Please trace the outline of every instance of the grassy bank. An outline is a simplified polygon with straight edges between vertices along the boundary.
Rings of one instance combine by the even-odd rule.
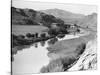
[[[47,48],[49,52],[48,55],[51,59],[50,63],[46,66],[43,67],[40,72],[44,73],[51,72],[63,72],[68,70],[73,64],[77,62],[77,61],[80,57],[81,54],[85,51],[86,47],[86,45],[89,41],[94,39],[96,35],[96,33],[95,32],[91,32],[90,30],[90,34],[82,36],[81,36],[78,38],[71,39],[67,40],[64,40],[59,42],[59,41],[54,44],[54,45]]]

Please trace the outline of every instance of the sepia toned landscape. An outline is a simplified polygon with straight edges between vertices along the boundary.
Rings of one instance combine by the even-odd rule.
[[[12,1],[11,14],[12,31],[11,34],[11,57],[12,71],[12,75],[31,75],[35,73],[43,73],[62,72],[77,71],[92,70],[96,70],[97,68],[97,12],[93,11],[92,12],[92,13],[83,14],[81,13],[75,13],[66,10],[67,8],[65,10],[57,7],[58,8],[50,8],[42,10],[43,9],[38,10],[27,7],[28,8],[17,7],[17,1],[15,0],[16,1]],[[80,9],[81,11],[81,6],[85,7],[86,6],[90,8],[91,7],[95,7],[97,6],[81,5],[80,4]],[[35,6],[36,5],[39,9],[37,2],[33,2],[33,5],[31,6]],[[38,2],[42,5],[40,6],[48,4],[46,3],[42,4],[44,3]],[[59,6],[63,6],[63,4],[58,4]],[[26,3],[30,4],[30,2],[26,1]],[[73,6],[77,6],[77,3],[76,5],[72,4]],[[18,1],[19,3],[21,2],[19,1]],[[49,3],[48,3],[49,5],[51,4]],[[56,2],[55,5],[57,5]],[[23,3],[24,5],[24,0]],[[16,5],[13,4],[15,4],[16,2]],[[86,10],[89,11],[91,10]]]

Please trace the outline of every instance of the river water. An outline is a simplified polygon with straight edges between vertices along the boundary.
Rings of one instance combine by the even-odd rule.
[[[48,46],[48,41],[46,41],[46,43],[45,41],[43,45],[43,43],[41,44],[40,42],[32,45],[30,48],[26,48],[22,50],[18,51],[16,55],[14,55],[14,61],[12,63],[12,71],[13,75],[25,75],[23,74],[28,75],[30,75],[34,73],[39,73],[39,72],[41,68],[49,63],[50,59],[47,55],[48,51],[47,48],[49,45]],[[68,39],[77,38],[80,36],[78,35],[66,35],[64,38],[60,39],[57,40],[59,41]]]

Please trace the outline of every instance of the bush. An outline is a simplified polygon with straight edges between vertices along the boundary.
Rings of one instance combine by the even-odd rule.
[[[49,35],[52,36],[57,36],[59,33],[60,32],[56,29],[50,29],[48,32]]]
[[[32,37],[31,33],[27,33],[26,36],[27,38],[31,38]]]
[[[80,32],[80,29],[77,29],[77,32]]]
[[[42,38],[45,38],[47,36],[45,35],[47,34],[44,33],[40,34],[41,39]]]
[[[40,72],[44,73],[53,72],[63,72],[64,71],[62,67],[63,67],[62,62],[61,64],[61,59],[55,59],[57,60],[52,60],[46,67],[44,66],[41,70]]]
[[[19,35],[18,34],[17,39],[22,40],[26,37],[23,35]]]
[[[43,46],[45,45],[45,41],[41,41],[40,43],[42,47]]]
[[[56,41],[57,43],[58,39],[57,38],[53,38],[49,40],[48,43],[49,44],[55,44]]]
[[[86,45],[87,44],[83,43],[81,44],[77,47],[76,52],[78,55],[81,55],[84,51],[86,47]]]
[[[65,34],[58,34],[57,37],[60,38],[64,38],[65,36]]]
[[[38,38],[38,33],[35,33],[35,37]]]

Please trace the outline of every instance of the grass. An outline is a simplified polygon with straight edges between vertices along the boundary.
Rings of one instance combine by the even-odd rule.
[[[62,72],[67,71],[76,61],[77,63],[77,58],[79,58],[79,57],[84,51],[86,47],[86,46],[85,42],[81,39],[80,38],[76,38],[71,40],[67,40],[61,41],[57,43],[56,43],[50,47],[47,48],[49,52],[48,55],[49,53],[49,57],[53,58],[52,59],[48,65],[43,67],[40,72],[44,73],[51,72]],[[51,52],[51,57],[50,55]],[[57,57],[58,55],[58,59]]]
[[[47,48],[49,52],[48,54],[50,55],[48,56],[52,58],[52,62],[51,60],[50,63],[46,66],[44,66],[41,70],[42,73],[51,72],[62,72],[67,71],[76,61],[77,63],[77,61],[80,56],[84,51],[86,47],[86,43],[91,40],[94,39],[95,33],[91,32],[89,35],[81,36],[82,37],[67,40],[59,41],[57,42],[53,45]]]
[[[90,34],[83,36],[78,37],[80,38],[76,38],[65,40],[59,41],[55,43],[55,44],[47,48],[50,53],[54,53],[52,52],[57,53],[63,55],[67,53],[68,56],[70,56],[70,54],[74,54],[73,53],[76,49],[78,50],[80,50],[80,48],[82,48],[84,48],[86,43],[94,38],[95,34],[91,33]],[[79,47],[79,48],[79,49],[77,49],[77,47]],[[82,46],[81,47],[81,45],[82,45]],[[80,51],[80,53],[81,53],[81,52]]]
[[[12,25],[12,33],[16,35],[20,35],[20,34],[22,35],[26,35],[28,33],[37,33],[35,32],[40,33],[45,30],[49,28],[42,26],[33,26],[31,25],[27,26],[23,25],[25,26],[21,25]]]
[[[73,65],[75,61],[76,61],[78,60],[74,58],[70,58],[64,57],[65,58],[60,58],[53,60],[52,59],[48,65],[41,68],[40,72],[42,73],[46,73],[50,72],[48,73],[53,72],[63,72],[68,70],[66,69],[69,69],[72,65],[72,63]]]

